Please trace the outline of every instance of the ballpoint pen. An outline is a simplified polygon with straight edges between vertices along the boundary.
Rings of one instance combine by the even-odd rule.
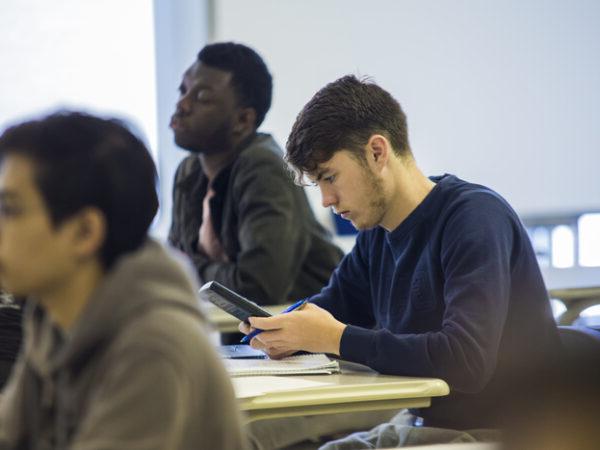
[[[281,314],[288,313],[297,309],[303,306],[307,301],[307,299],[303,299],[298,301],[291,305],[283,311],[282,310]],[[241,339],[240,343],[247,344],[253,338],[265,330],[260,329],[256,329]]]

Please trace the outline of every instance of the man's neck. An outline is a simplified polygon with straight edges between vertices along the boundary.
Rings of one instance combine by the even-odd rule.
[[[393,168],[394,173],[392,180],[391,195],[389,201],[389,207],[381,224],[387,231],[391,231],[398,227],[424,200],[436,184],[423,174],[417,166],[413,158],[409,160],[400,162],[400,164]]]
[[[253,133],[247,133],[234,139],[230,148],[208,154],[202,153],[198,155],[201,163],[203,172],[208,178],[211,183],[219,173],[236,159],[239,153],[247,141]]]
[[[223,152],[212,154],[206,154],[202,153],[198,155],[201,163],[203,172],[208,178],[212,182],[215,178],[223,169],[231,164],[237,157],[237,149],[230,149],[230,150]]]
[[[66,281],[40,297],[39,300],[50,316],[53,322],[65,331],[70,330],[80,316],[92,295],[104,277],[104,272],[99,263],[93,262],[94,263],[85,264],[80,268]]]

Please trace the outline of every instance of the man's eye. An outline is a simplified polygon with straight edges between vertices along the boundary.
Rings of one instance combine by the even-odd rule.
[[[21,208],[13,206],[7,205],[0,205],[0,216],[5,217],[9,217],[17,215],[21,212]]]
[[[200,90],[196,95],[196,100],[199,102],[206,103],[210,103],[211,100],[206,91],[202,90]]]
[[[335,175],[330,175],[332,176],[325,177],[324,180],[325,181],[329,183],[333,183],[335,181],[336,177]]]

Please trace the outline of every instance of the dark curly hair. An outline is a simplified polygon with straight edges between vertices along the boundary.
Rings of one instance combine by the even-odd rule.
[[[365,160],[363,149],[372,134],[381,134],[389,139],[395,152],[400,155],[411,154],[408,138],[406,117],[399,104],[388,92],[367,79],[360,80],[352,75],[347,75],[327,85],[317,92],[298,114],[287,142],[286,160],[295,174],[298,183],[305,174],[313,173],[321,163],[328,161],[339,150],[349,150],[360,162]]]

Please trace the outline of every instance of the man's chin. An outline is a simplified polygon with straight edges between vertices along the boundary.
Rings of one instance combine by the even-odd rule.
[[[177,146],[182,149],[193,153],[201,153],[202,151],[200,147],[182,136],[175,135],[174,137],[174,141]]]
[[[177,146],[192,153],[201,153],[207,155],[221,153],[231,146],[230,142],[224,139],[199,139],[194,136],[175,133],[174,137],[174,141]]]
[[[354,220],[349,220],[353,227],[358,231],[362,231],[368,228],[361,224],[363,223],[352,221]]]
[[[350,221],[354,228],[358,231],[363,231],[368,230],[374,228],[378,225],[377,223],[373,223],[357,222],[350,220]]]

